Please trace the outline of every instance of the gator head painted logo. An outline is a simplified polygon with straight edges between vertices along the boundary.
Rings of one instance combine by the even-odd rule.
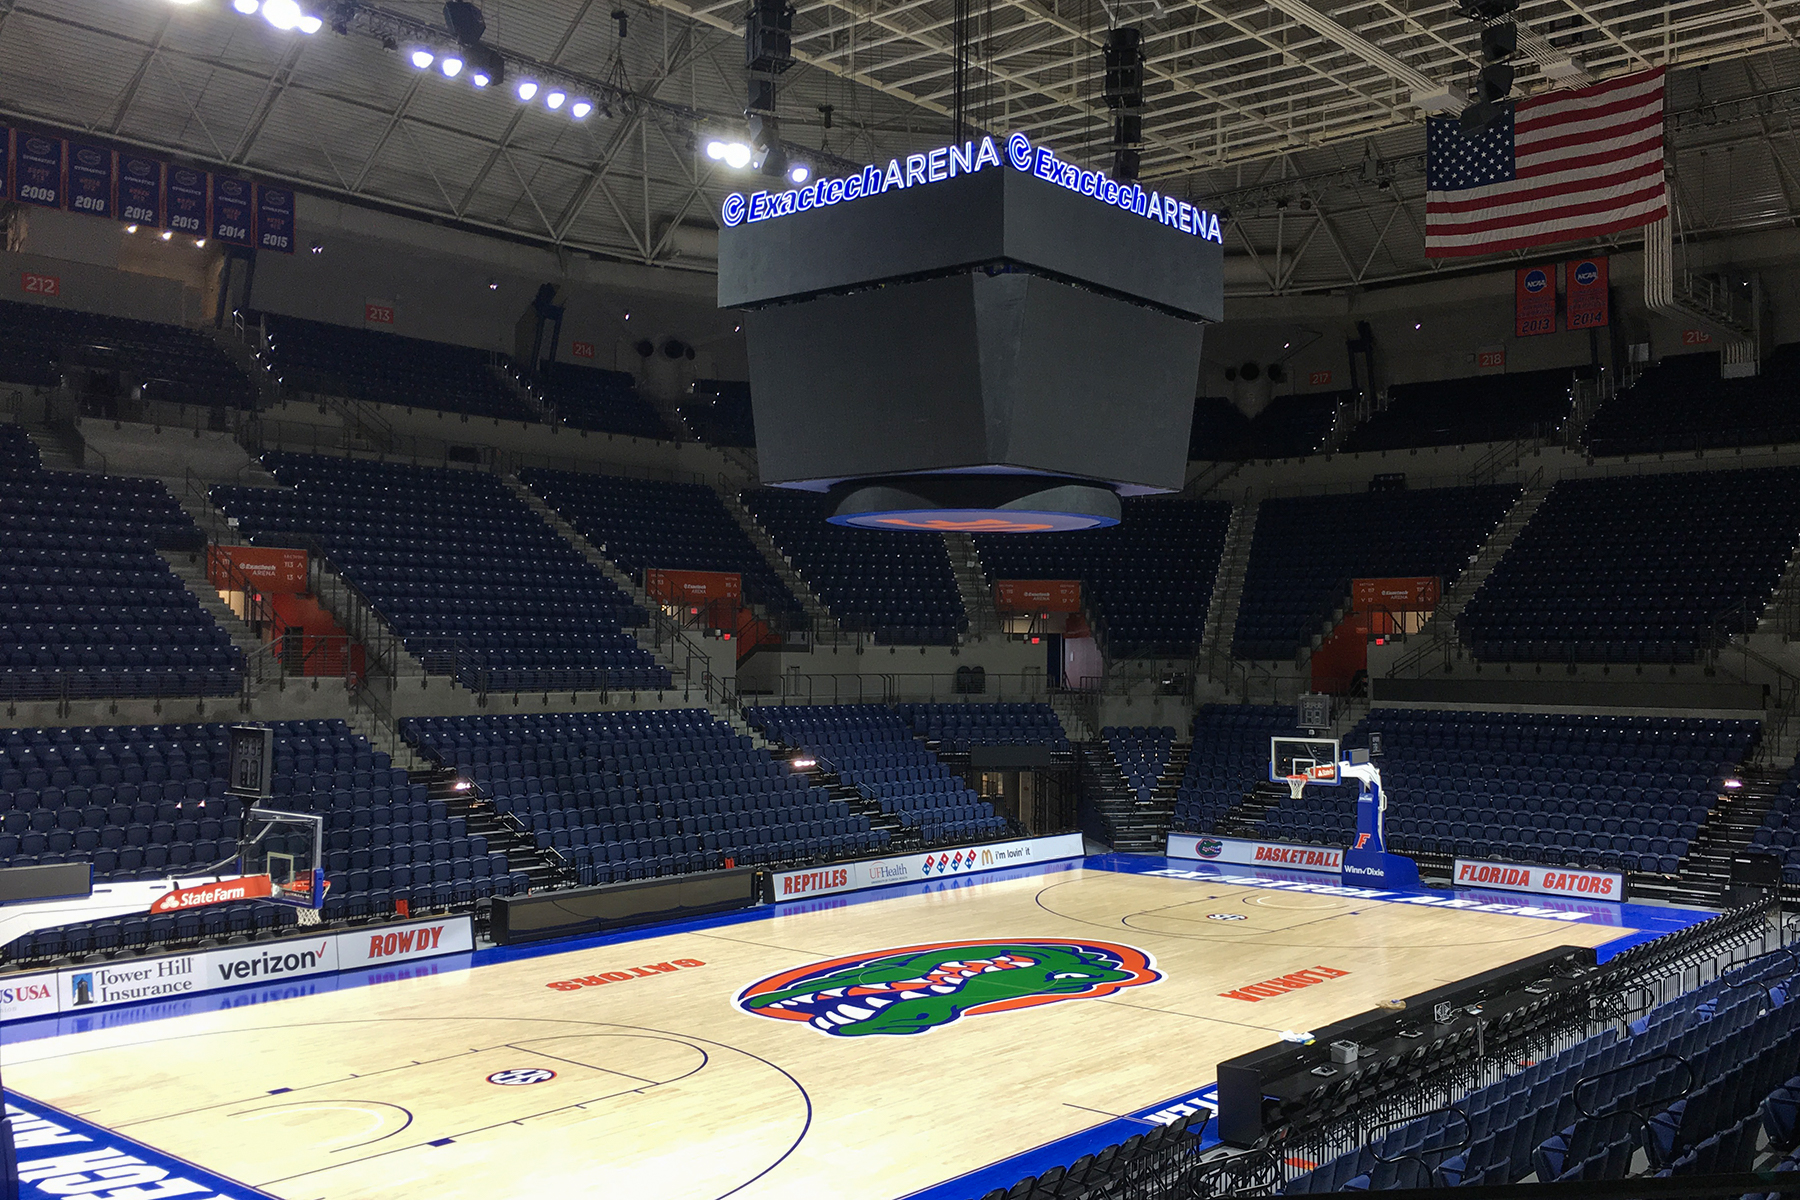
[[[832,1036],[909,1035],[943,1027],[965,1016],[1004,1012],[1063,1001],[1104,997],[1123,989],[1161,980],[1149,954],[1132,947],[1106,942],[1032,940],[1028,941],[958,941],[903,947],[838,958],[794,968],[748,986],[736,998],[737,1006],[751,1014],[800,1023]]]
[[[1222,853],[1223,845],[1217,838],[1209,837],[1202,837],[1196,841],[1196,853],[1199,858],[1210,859],[1217,857]]]

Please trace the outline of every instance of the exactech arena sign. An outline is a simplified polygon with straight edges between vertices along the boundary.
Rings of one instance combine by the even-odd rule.
[[[1171,834],[1167,838],[1167,857],[1199,859],[1208,862],[1276,867],[1334,873],[1341,873],[1343,854],[1342,848],[1292,845],[1204,835]]]
[[[1459,888],[1470,887],[1576,897],[1617,902],[1624,900],[1624,883],[1622,874],[1541,866],[1473,861],[1458,859],[1454,865],[1454,885]]]
[[[944,877],[1082,856],[1084,848],[1080,833],[1046,837],[848,863],[826,868],[775,873],[771,879],[776,902],[897,883],[927,881]]]

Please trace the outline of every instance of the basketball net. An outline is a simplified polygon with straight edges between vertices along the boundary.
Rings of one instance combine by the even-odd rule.
[[[1304,774],[1286,775],[1286,780],[1292,800],[1296,801],[1301,798],[1305,786],[1309,781],[1308,776]]]
[[[297,921],[299,926],[315,926],[320,924],[321,919],[319,910],[308,907],[300,907],[296,909]]]

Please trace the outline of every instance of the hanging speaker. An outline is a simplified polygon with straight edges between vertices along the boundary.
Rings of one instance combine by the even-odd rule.
[[[1239,376],[1246,381],[1254,381],[1259,377],[1261,370],[1258,364],[1253,361],[1248,361],[1239,366]]]

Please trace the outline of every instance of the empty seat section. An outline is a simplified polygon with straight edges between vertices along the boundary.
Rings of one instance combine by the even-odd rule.
[[[1022,535],[978,534],[975,541],[985,577],[990,582],[1007,579],[1075,579],[1083,582],[1083,601],[1109,653],[1115,656],[1157,653],[1190,655],[1201,640],[1231,512],[1229,503],[1173,500],[1126,499],[1120,525],[1084,531]]]
[[[503,355],[483,350],[371,330],[351,328],[266,312],[258,317],[265,331],[262,356],[280,384],[300,391],[512,421],[538,421],[538,417],[499,372],[510,372],[510,361]]]
[[[774,489],[745,490],[741,499],[803,579],[845,629],[871,633],[879,643],[951,645],[968,626],[961,597],[942,536],[937,533],[864,530],[828,523],[830,503],[823,495]]]
[[[0,439],[5,485],[0,491],[0,693],[14,700],[68,696],[231,695],[241,684],[241,652],[156,551],[193,551],[205,546],[204,536],[160,481],[38,469],[36,449],[15,425]]]
[[[1384,734],[1383,778],[1388,792],[1386,827],[1390,846],[1399,851],[1673,875],[1728,778],[1752,752],[1761,731],[1757,721],[1695,718],[1602,716],[1534,713],[1439,712],[1374,709],[1367,726]]]
[[[1557,484],[1458,618],[1460,630],[1478,658],[1496,661],[1689,662],[1714,637],[1753,628],[1800,542],[1800,468],[1772,468],[1567,480]]]
[[[680,710],[414,718],[400,721],[402,736],[424,756],[472,780],[477,794],[527,830],[541,850],[553,853],[589,884],[680,874],[748,863],[788,866],[878,850],[887,839],[829,793],[701,708]]]
[[[997,837],[1011,833],[1011,825],[919,740],[899,713],[881,705],[786,706],[753,708],[745,715],[773,741],[804,750],[878,808],[899,829],[916,830],[923,845],[931,846]]]
[[[1322,451],[1346,392],[1318,392],[1277,396],[1251,418],[1228,397],[1198,397],[1190,433],[1190,460],[1228,461],[1301,457]]]
[[[1582,435],[1594,456],[1687,452],[1712,448],[1800,442],[1800,342],[1777,347],[1756,377],[1721,379],[1718,353],[1671,356],[1646,369],[1632,386],[1620,389],[1597,410]]]
[[[742,381],[696,380],[689,389],[689,397],[678,407],[680,417],[697,440],[708,445],[740,447],[755,447],[755,432],[750,384]]]
[[[116,395],[125,396],[136,388],[142,400],[247,410],[255,405],[255,389],[237,365],[201,331],[173,325],[0,300],[0,381],[55,388],[66,375],[78,372],[99,373],[116,385]]]
[[[781,628],[804,625],[804,610],[713,489],[701,484],[654,481],[584,473],[531,469],[520,472],[521,480],[628,575],[641,582],[646,568],[724,572],[740,574],[744,600],[763,607]]]
[[[1049,704],[1009,702],[1001,703],[905,703],[894,707],[911,731],[946,752],[964,752],[976,745],[1047,745],[1054,751],[1068,751],[1071,745],[1062,726]]]
[[[1322,633],[1333,612],[1348,602],[1353,578],[1439,576],[1447,589],[1520,496],[1517,486],[1495,486],[1371,492],[1272,499],[1260,504],[1233,640],[1233,654],[1250,659],[1288,659]]]
[[[1175,730],[1170,727],[1108,727],[1102,729],[1102,736],[1127,786],[1140,802],[1148,802],[1169,758],[1175,737]]]
[[[288,489],[213,488],[212,497],[256,542],[280,544],[298,532],[318,539],[332,565],[362,593],[430,674],[453,674],[459,683],[478,691],[531,689],[580,691],[661,689],[669,685],[669,674],[625,627],[643,623],[644,615],[624,593],[493,475],[475,471],[270,452],[262,462]]]
[[[521,386],[529,388],[558,422],[569,427],[665,441],[672,436],[658,412],[638,391],[635,379],[629,372],[600,369],[562,362],[546,362],[535,377],[527,377],[515,366],[509,368]]]
[[[1570,415],[1572,372],[1567,368],[1392,385],[1387,406],[1351,430],[1341,449],[1347,453],[1546,437],[1554,435]]]
[[[1189,761],[1178,789],[1171,828],[1185,832],[1214,833],[1217,820],[1243,804],[1257,783],[1268,781],[1271,737],[1296,735],[1294,707],[1209,704],[1201,706],[1194,717]]]

